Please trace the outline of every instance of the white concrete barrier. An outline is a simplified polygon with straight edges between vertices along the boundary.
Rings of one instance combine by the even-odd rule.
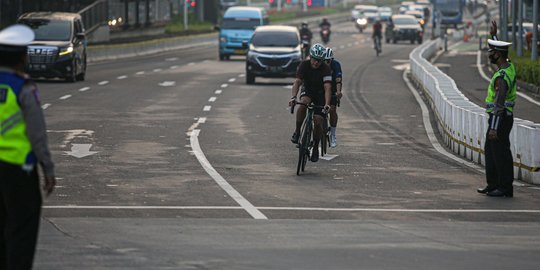
[[[460,91],[452,79],[428,61],[441,47],[442,40],[438,39],[426,42],[412,51],[410,55],[411,73],[413,79],[425,93],[436,116],[439,130],[447,147],[457,154],[476,163],[485,165],[484,149],[485,135],[487,128],[488,115],[485,113],[485,109],[469,101]],[[515,118],[510,138],[513,157],[515,178],[529,183],[540,184],[540,125],[526,120]]]

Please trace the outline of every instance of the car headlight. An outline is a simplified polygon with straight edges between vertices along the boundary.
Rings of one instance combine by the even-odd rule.
[[[298,51],[293,54],[293,58],[298,61],[301,61],[302,55],[301,51]]]
[[[367,20],[364,18],[360,18],[362,19],[357,19],[357,23],[360,25],[364,25],[367,24]]]
[[[256,60],[257,54],[255,52],[249,51],[247,55],[247,57],[248,61],[255,62]]]
[[[227,38],[223,36],[221,37],[220,38],[220,42],[222,43],[226,43],[227,42]]]
[[[61,56],[66,55],[72,53],[74,49],[73,50],[73,46],[68,46],[70,47],[62,48],[60,51],[59,55]]]

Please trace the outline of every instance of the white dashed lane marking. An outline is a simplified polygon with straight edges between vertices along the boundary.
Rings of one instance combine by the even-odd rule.
[[[223,90],[219,89],[215,91],[215,94],[219,94],[218,95],[222,93],[222,91]]]
[[[228,82],[232,82],[236,81],[236,78],[232,78],[228,80]]]
[[[50,107],[52,105],[48,103],[47,103],[43,105],[42,106],[43,111],[44,110]]]
[[[81,92],[84,92],[90,90],[90,87],[84,87],[78,90]]]
[[[223,84],[222,83],[221,88],[225,88],[228,87],[228,84]]]
[[[109,81],[108,81],[102,81],[97,84],[102,86],[103,85],[105,85],[109,83]]]
[[[120,76],[118,76],[117,79],[120,80],[126,79],[128,76],[124,75]]]
[[[137,74],[135,75],[141,75],[145,74],[145,71],[140,71],[135,73]]]
[[[217,98],[216,97],[212,97],[207,101],[210,102],[215,102]]]
[[[203,111],[210,111],[211,110],[211,106],[207,105],[208,106],[204,106]]]
[[[65,100],[71,97],[73,95],[66,95],[59,98],[61,100]]]

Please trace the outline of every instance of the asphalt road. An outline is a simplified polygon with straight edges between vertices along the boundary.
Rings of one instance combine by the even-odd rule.
[[[476,193],[476,188],[484,185],[484,173],[461,164],[435,151],[426,134],[419,105],[403,79],[410,51],[416,46],[408,43],[383,44],[383,54],[377,58],[371,46],[370,33],[358,34],[350,22],[333,26],[332,46],[344,72],[344,96],[339,109],[338,148],[329,150],[334,159],[307,164],[305,175],[296,176],[297,149],[289,141],[295,121],[287,107],[292,79],[258,79],[255,85],[245,85],[243,57],[223,62],[217,61],[217,47],[207,46],[159,55],[89,65],[86,82],[39,82],[48,125],[51,148],[57,166],[58,186],[54,194],[46,200],[34,269],[435,269],[537,269],[540,259],[534,255],[540,251],[540,191],[534,187],[516,186],[513,199],[487,198]]]

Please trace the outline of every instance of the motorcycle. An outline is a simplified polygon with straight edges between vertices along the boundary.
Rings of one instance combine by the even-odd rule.
[[[330,27],[328,26],[322,26],[321,29],[320,33],[322,42],[326,45],[329,42],[330,38]]]
[[[301,47],[302,54],[302,58],[303,60],[307,59],[308,55],[309,55],[310,43],[310,39],[308,35],[302,35],[301,37],[302,49]]]
[[[359,18],[355,20],[355,25],[356,27],[359,31],[360,33],[364,32],[362,31],[367,28],[367,24],[368,22],[366,18]]]

